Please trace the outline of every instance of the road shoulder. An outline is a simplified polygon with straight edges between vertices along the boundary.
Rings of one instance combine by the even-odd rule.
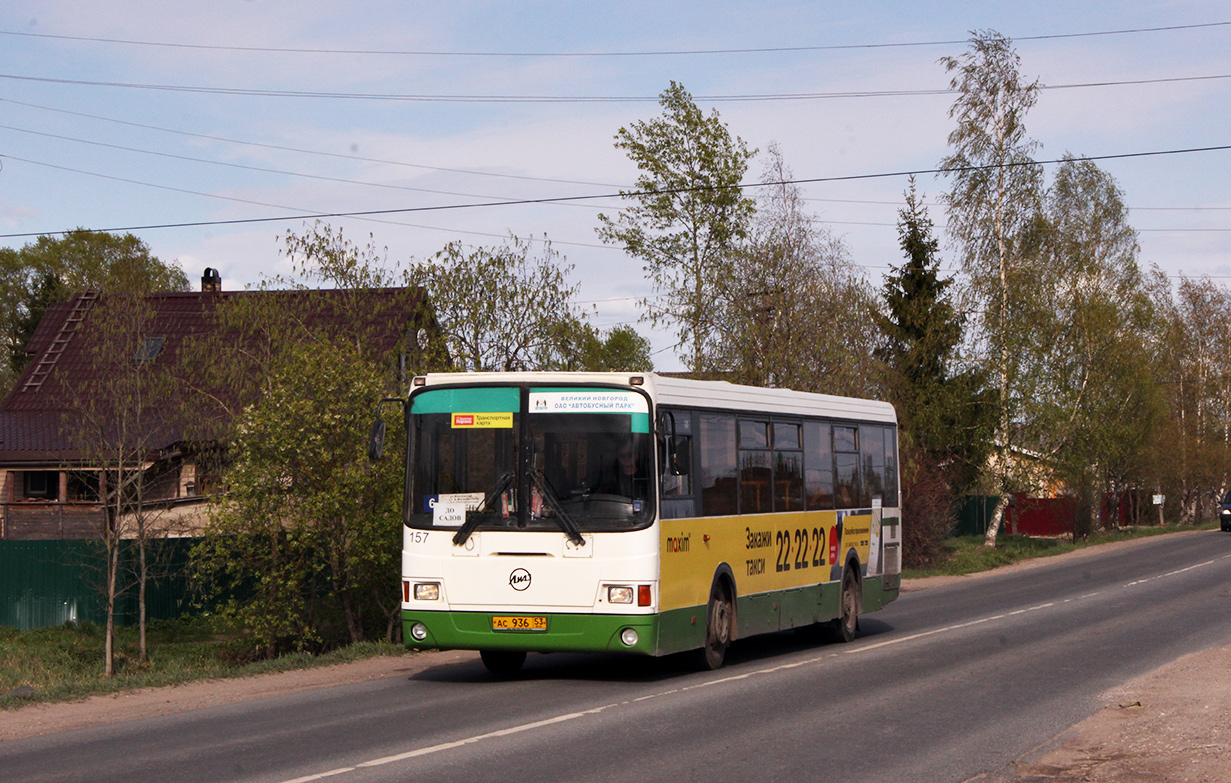
[[[1063,733],[1055,742],[1023,759],[994,780],[1004,783],[1042,783],[1046,781],[1087,781],[1091,783],[1164,783],[1197,782],[1220,783],[1231,779],[1231,668],[1231,645],[1187,655],[1104,694],[1102,710]]]
[[[397,677],[409,677],[430,667],[477,657],[477,653],[452,651],[411,653],[395,656],[381,656],[344,664],[246,677],[202,681],[167,687],[149,688],[90,698],[75,702],[30,705],[0,712],[0,742],[88,728],[96,726],[291,694],[311,690]]]

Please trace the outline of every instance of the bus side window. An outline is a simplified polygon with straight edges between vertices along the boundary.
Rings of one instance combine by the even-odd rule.
[[[685,410],[667,410],[669,417],[663,421],[662,462],[660,513],[662,519],[690,518],[697,516],[697,499],[694,495],[695,489],[692,466],[694,462],[693,412]]]
[[[804,497],[802,447],[799,423],[774,421],[773,426],[774,466],[774,511],[796,511],[805,509]]]
[[[837,508],[858,508],[862,497],[860,483],[860,459],[858,443],[858,428],[853,426],[834,426],[832,430],[835,471],[835,500]]]
[[[860,507],[870,507],[874,498],[880,498],[883,504],[885,497],[885,468],[884,427],[862,426],[860,434],[860,449],[862,461],[862,493]]]
[[[692,496],[691,456],[692,442],[692,435],[675,435],[669,446],[670,450],[667,456],[674,462],[674,466],[666,466],[662,478],[662,493],[664,497],[673,496]]]
[[[733,515],[738,513],[738,478],[736,436],[736,421],[734,416],[719,414],[700,414],[699,419],[698,448],[700,463],[701,516]]]
[[[827,422],[815,421],[805,421],[803,426],[804,448],[804,477],[806,508],[810,510],[822,510],[834,508],[834,477],[830,427]]]
[[[769,447],[768,422],[760,421],[740,420],[739,425],[739,453],[740,513],[764,513],[772,511],[772,481],[773,477]]]

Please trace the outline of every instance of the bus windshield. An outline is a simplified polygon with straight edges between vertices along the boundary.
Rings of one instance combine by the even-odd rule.
[[[638,392],[626,389],[585,388],[474,387],[468,388],[431,388],[416,394],[411,403],[412,493],[406,522],[416,528],[458,527],[478,514],[477,529],[557,530],[575,525],[582,532],[629,530],[647,526],[653,520],[654,476],[648,401]]]

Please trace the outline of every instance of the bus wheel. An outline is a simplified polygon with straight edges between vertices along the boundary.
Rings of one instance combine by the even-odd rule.
[[[707,621],[704,647],[699,651],[698,662],[703,669],[718,670],[723,664],[726,651],[731,639],[731,629],[733,617],[733,609],[729,591],[724,582],[716,581],[712,589],[707,609]]]
[[[480,657],[485,667],[493,674],[500,676],[510,676],[519,672],[526,658],[526,652],[522,651],[492,650],[480,650]]]
[[[843,643],[852,641],[855,637],[858,630],[859,592],[858,584],[853,572],[848,570],[843,579],[840,601],[840,616],[832,621],[829,627],[831,637],[835,640]]]

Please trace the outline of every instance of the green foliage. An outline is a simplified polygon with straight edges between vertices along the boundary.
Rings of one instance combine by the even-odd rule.
[[[1156,269],[1148,286],[1157,317],[1153,353],[1153,374],[1165,404],[1165,414],[1148,447],[1151,476],[1166,496],[1166,511],[1191,524],[1217,518],[1218,501],[1231,483],[1231,405],[1231,341],[1231,288],[1206,278],[1183,278],[1173,290],[1169,281]]]
[[[60,702],[140,688],[181,684],[197,680],[235,677],[337,664],[376,656],[405,654],[405,647],[370,642],[347,646],[322,656],[293,655],[246,665],[233,662],[226,653],[244,634],[219,617],[201,617],[150,623],[150,656],[147,664],[137,662],[137,630],[125,627],[119,630],[116,677],[102,678],[103,631],[93,624],[69,625],[23,632],[0,626],[0,684],[0,709],[15,709],[31,703]],[[27,698],[2,695],[23,685],[34,689],[34,696]]]
[[[413,264],[406,275],[411,285],[423,287],[431,298],[454,370],[487,371],[552,369],[577,362],[577,351],[591,335],[580,311],[571,303],[579,287],[567,281],[573,265],[565,265],[547,242],[540,256],[531,255],[532,241],[512,237],[499,247],[480,247],[468,252],[458,242],[450,243],[430,261]]]
[[[1130,487],[1141,486],[1148,477],[1143,455],[1162,414],[1161,392],[1151,370],[1148,346],[1155,329],[1155,314],[1137,265],[1138,243],[1116,181],[1092,162],[1066,155],[1046,196],[1045,285],[1041,288],[1039,309],[1049,316],[1038,331],[1047,339],[1030,374],[1040,381],[1034,385],[1035,431],[1027,433],[1042,453],[1052,455],[1057,470],[1085,510],[1077,521],[1076,535],[1087,535],[1095,527],[1097,507],[1106,494],[1117,498]]]
[[[1034,332],[1031,285],[1037,280],[1037,234],[1042,193],[1042,173],[1031,157],[1038,144],[1026,137],[1024,119],[1038,97],[1038,82],[1025,83],[1019,71],[1020,60],[1008,39],[992,30],[975,33],[968,51],[957,57],[941,58],[941,63],[952,75],[951,88],[959,94],[949,114],[958,123],[947,139],[952,151],[940,164],[953,184],[944,199],[948,207],[948,229],[959,245],[962,268],[969,281],[971,304],[981,312],[977,344],[997,390],[996,444],[997,458],[993,464],[993,490],[1001,497],[987,539],[992,544],[1010,491],[1020,486],[1023,478],[1017,468],[1017,431],[1013,423],[1021,418],[1020,405],[1031,397],[1020,385],[1031,377],[1022,367],[1022,356],[1028,356]]]
[[[106,292],[143,294],[155,291],[186,291],[190,283],[177,264],[164,262],[151,255],[149,247],[132,234],[121,235],[77,229],[58,239],[43,235],[20,249],[0,248],[0,337],[8,356],[7,366],[0,365],[0,385],[6,391],[29,360],[24,349],[48,305],[68,300],[75,293],[88,289]]]
[[[1040,201],[1042,170],[1033,164],[1032,154],[1039,145],[1027,137],[1023,120],[1038,99],[1038,82],[1025,83],[1020,73],[1020,59],[1013,49],[1011,40],[993,31],[973,32],[969,50],[958,57],[945,57],[939,61],[952,76],[950,87],[959,94],[949,113],[957,124],[947,139],[952,153],[941,161],[941,167],[953,183],[946,197],[949,231],[961,243],[963,268],[986,298],[1004,295],[1013,264],[1028,250],[1028,238]]]
[[[617,325],[608,330],[599,347],[597,358],[589,362],[585,369],[603,371],[649,372],[653,370],[650,342],[629,325]]]
[[[433,352],[419,345],[418,331],[431,325],[417,309],[416,289],[387,289],[391,276],[373,247],[359,248],[328,227],[317,226],[303,236],[288,235],[286,244],[300,276],[337,286],[326,293],[286,280],[273,281],[284,289],[234,297],[217,309],[222,328],[214,341],[186,354],[190,365],[208,367],[202,388],[228,389],[228,397],[216,399],[227,455],[226,492],[213,501],[208,539],[195,552],[196,567],[217,596],[229,599],[222,612],[253,634],[249,647],[269,658],[286,649],[315,650],[382,634],[391,639],[397,624],[400,539],[401,470],[396,460],[368,463],[365,442],[376,403],[383,397],[406,393],[396,355],[408,356],[405,374],[426,370]],[[394,421],[389,437],[401,439]],[[390,342],[390,331],[403,336]]]
[[[199,561],[216,585],[247,598],[230,604],[227,613],[253,634],[263,653],[271,656],[284,648],[317,649],[347,640],[358,641],[387,626],[388,614],[397,597],[397,559],[400,548],[400,473],[393,459],[374,464],[367,462],[365,437],[375,401],[383,396],[387,379],[346,340],[321,336],[311,343],[288,348],[280,355],[277,370],[268,378],[265,394],[240,417],[227,476],[228,493],[214,505],[209,538],[198,553]]]
[[[718,315],[717,335],[709,350],[709,365],[737,382],[851,396],[876,396],[879,391],[871,353],[877,337],[872,318],[872,293],[851,262],[844,244],[804,211],[804,201],[777,147],[771,144],[757,211],[748,238],[733,253],[726,281],[719,281],[724,294],[711,306]]]
[[[940,278],[939,242],[933,235],[933,223],[919,200],[913,179],[906,194],[906,205],[899,213],[899,243],[908,261],[886,276],[882,292],[887,310],[876,318],[884,339],[875,354],[884,364],[888,394],[897,409],[903,441],[919,451],[915,462],[903,461],[904,473],[914,466],[925,473],[940,468],[954,498],[967,490],[986,461],[995,420],[994,395],[986,387],[986,376],[976,368],[958,369],[958,348],[962,340],[964,321],[956,310],[948,291],[953,281]]]
[[[555,339],[555,359],[549,365],[538,368],[544,370],[605,372],[610,371],[649,372],[653,369],[649,342],[632,327],[627,325],[617,325],[604,333],[580,319],[560,326]]]
[[[710,371],[709,355],[718,328],[716,318],[735,247],[746,235],[755,206],[738,188],[753,154],[738,137],[732,137],[716,111],[706,117],[683,86],[672,81],[660,97],[662,116],[648,121],[638,121],[617,131],[615,146],[625,151],[640,172],[633,191],[621,191],[621,195],[632,203],[613,218],[601,213],[599,235],[606,242],[622,245],[630,256],[641,259],[648,278],[663,298],[648,298],[642,302],[652,323],[675,326],[685,364],[696,374]]]
[[[983,536],[959,536],[948,539],[944,545],[946,554],[931,567],[904,569],[903,578],[912,579],[934,576],[973,574],[1032,559],[1062,554],[1098,545],[1193,530],[1193,526],[1169,524],[1165,526],[1128,527],[1113,531],[1096,532],[1083,540],[1075,542],[1069,539],[1033,538],[1028,536],[1004,534],[999,539],[996,548],[985,547]]]

